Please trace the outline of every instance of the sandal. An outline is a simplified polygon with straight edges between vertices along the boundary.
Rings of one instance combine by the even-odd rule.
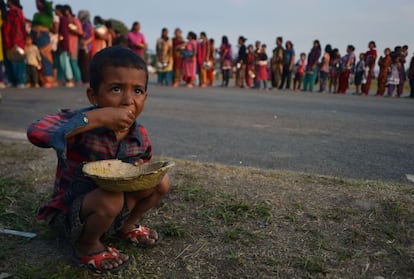
[[[110,247],[106,247],[103,251],[82,257],[76,256],[75,255],[74,259],[80,267],[87,267],[88,269],[96,274],[113,273],[117,272],[126,265],[129,261],[129,259],[126,260],[121,264],[116,267],[109,269],[103,269],[102,264],[106,261],[120,258],[121,253],[117,249]]]
[[[130,232],[122,233],[120,234],[120,238],[126,240],[131,244],[138,247],[145,248],[151,248],[157,245],[160,240],[160,238],[157,232],[156,231],[146,227],[139,225],[135,225],[135,228],[129,231]]]

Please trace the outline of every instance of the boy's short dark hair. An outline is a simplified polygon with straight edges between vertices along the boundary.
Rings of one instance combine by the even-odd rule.
[[[121,67],[132,68],[145,71],[146,77],[145,87],[145,91],[147,91],[148,79],[148,71],[147,66],[144,60],[137,54],[128,48],[121,46],[114,46],[112,47],[108,47],[103,49],[94,55],[90,63],[90,87],[97,93],[103,78],[102,74],[102,70],[106,67]]]

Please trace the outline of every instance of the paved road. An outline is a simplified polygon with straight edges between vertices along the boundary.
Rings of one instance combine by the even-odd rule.
[[[207,162],[219,162],[225,164],[249,166],[273,169],[283,169],[353,178],[372,179],[407,182],[406,174],[414,174],[414,100],[405,98],[397,99],[332,95],[324,95],[316,93],[300,93],[273,91],[266,93],[262,91],[214,88],[204,89],[169,88],[150,85],[150,95],[141,121],[149,130],[154,146],[154,154]],[[63,107],[81,107],[87,104],[84,92],[85,88],[61,88],[50,90],[27,90],[9,89],[2,91],[3,101],[0,107],[0,131],[11,131],[24,132],[27,125],[34,119]]]

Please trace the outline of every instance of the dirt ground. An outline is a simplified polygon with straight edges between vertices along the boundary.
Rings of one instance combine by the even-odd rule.
[[[132,259],[128,266],[117,274],[103,277],[108,278],[414,278],[414,185],[391,184],[378,181],[360,181],[310,174],[219,165],[169,159],[176,161],[176,165],[171,172],[173,186],[171,191],[159,206],[150,210],[140,223],[157,229],[164,237],[158,246],[152,249],[139,249],[113,239],[106,241],[128,254]],[[0,277],[9,275],[13,278],[90,278],[90,273],[71,264],[68,247],[54,236],[46,225],[35,221],[36,209],[49,198],[52,189],[55,161],[54,153],[50,150],[36,148],[26,143],[0,140],[0,227],[37,233],[34,239],[0,234]]]

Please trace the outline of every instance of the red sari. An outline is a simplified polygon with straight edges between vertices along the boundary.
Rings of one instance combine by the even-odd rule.
[[[342,61],[343,67],[339,75],[338,88],[338,93],[343,94],[345,94],[349,87],[349,79],[351,71],[351,68],[354,63],[355,59],[355,57],[353,53],[348,53],[341,59]]]
[[[186,45],[184,49],[183,56],[183,64],[182,62],[183,68],[182,66],[183,80],[188,84],[190,84],[195,80],[196,76],[196,69],[197,61],[196,57],[197,43],[195,40],[189,40]]]
[[[246,84],[248,88],[251,88],[253,85],[253,81],[255,77],[255,56],[253,52],[249,52],[247,53],[246,66],[246,75],[245,73],[246,80]]]
[[[371,81],[374,74],[375,63],[377,58],[377,53],[376,49],[370,49],[370,50],[366,52],[366,64],[368,71],[366,77],[366,83],[364,84],[362,84],[361,90],[363,95],[368,95],[371,85]]]

